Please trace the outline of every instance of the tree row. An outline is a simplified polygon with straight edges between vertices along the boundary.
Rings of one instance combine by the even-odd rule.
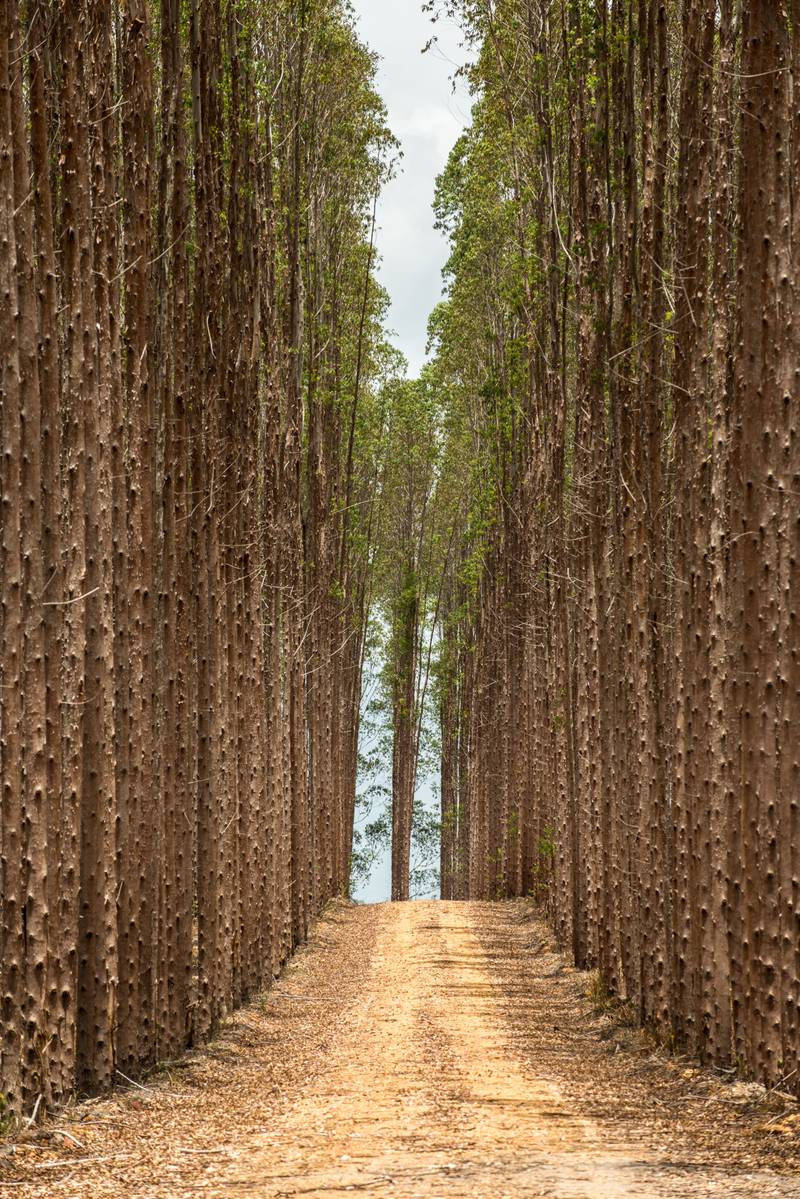
[[[722,0],[477,0],[445,6],[464,26],[473,57],[465,76],[476,99],[472,120],[440,181],[436,212],[451,239],[447,297],[430,322],[445,441],[441,480],[459,537],[445,570],[439,697],[442,734],[442,893],[445,898],[533,895],[549,910],[564,944],[663,1037],[724,1066],[746,1068],[770,1083],[796,1086],[800,1057],[800,636],[798,632],[800,521],[798,223],[800,16],[796,3]]]
[[[204,1038],[225,1013],[273,977],[327,899],[348,889],[375,459],[380,422],[375,388],[392,363],[381,329],[386,300],[374,282],[374,200],[394,153],[373,83],[374,66],[340,0],[163,1],[2,0],[0,11],[0,440],[3,449],[0,525],[0,893],[0,1090],[11,1110],[45,1109],[73,1091],[93,1091]]]

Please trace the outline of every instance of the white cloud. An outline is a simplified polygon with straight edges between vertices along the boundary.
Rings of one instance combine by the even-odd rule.
[[[451,80],[463,56],[459,34],[453,26],[439,20],[434,26],[422,11],[421,0],[353,0],[362,39],[381,56],[377,85],[388,107],[390,127],[401,142],[404,155],[398,177],[386,188],[379,210],[379,252],[382,258],[380,278],[393,300],[389,323],[397,332],[397,344],[409,360],[411,374],[417,374],[424,360],[428,315],[441,296],[441,270],[447,256],[447,244],[433,227],[432,204],[436,177],[445,166],[449,152],[468,120],[469,100],[461,87],[454,95]],[[434,33],[438,44],[425,56],[421,51]]]

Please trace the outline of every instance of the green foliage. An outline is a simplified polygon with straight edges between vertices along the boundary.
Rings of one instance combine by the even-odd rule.
[[[507,835],[510,848],[516,845],[519,839],[520,832],[519,815],[517,812],[512,812],[509,816],[507,822]]]
[[[0,1137],[2,1137],[10,1132],[14,1125],[15,1121],[15,1117],[6,1097],[1,1091],[0,1094]]]
[[[537,852],[540,863],[552,863],[555,859],[557,847],[555,837],[555,830],[548,827],[544,831],[538,842]]]
[[[356,819],[350,868],[350,895],[354,894],[367,885],[377,865],[391,845],[391,808],[390,801],[384,804],[375,818],[363,819],[365,810],[364,798],[360,796],[357,803]],[[366,807],[366,813],[370,812],[372,808]]]
[[[392,816],[391,762],[392,758],[392,720],[391,695],[381,677],[381,669],[386,649],[385,634],[377,617],[372,623],[365,676],[366,684],[362,710],[356,816],[350,874],[350,893],[354,894],[367,884],[375,868],[391,848]],[[440,828],[439,816],[425,803],[425,794],[432,791],[439,765],[438,729],[431,711],[423,722],[418,763],[418,790],[413,807],[412,828],[411,897],[433,894],[438,884]]]

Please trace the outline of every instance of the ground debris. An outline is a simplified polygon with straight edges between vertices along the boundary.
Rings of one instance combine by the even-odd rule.
[[[550,1196],[554,1199],[700,1199],[704,1196],[773,1196],[800,1199],[800,1118],[791,1098],[720,1077],[684,1060],[668,1058],[625,1022],[625,1012],[599,1011],[586,996],[588,977],[564,965],[547,933],[519,903],[331,906],[311,943],[263,1000],[228,1020],[214,1043],[146,1079],[146,1091],[135,1087],[68,1110],[0,1155],[0,1188],[28,1199],[263,1199],[303,1195],[331,1199],[350,1193],[413,1199]]]

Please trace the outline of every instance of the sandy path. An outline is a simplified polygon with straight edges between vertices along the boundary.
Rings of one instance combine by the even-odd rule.
[[[350,1195],[445,1197],[551,1196],[555,1199],[614,1199],[625,1196],[800,1196],[800,1182],[764,1167],[773,1142],[742,1159],[725,1152],[726,1138],[751,1136],[750,1126],[720,1128],[698,1115],[698,1127],[664,1119],[665,1096],[648,1079],[634,1083],[596,1040],[584,1054],[559,1026],[584,1020],[586,1014],[547,957],[530,951],[530,930],[514,905],[408,904],[365,909],[338,908],[262,1007],[239,1017],[210,1053],[197,1054],[183,1081],[77,1109],[71,1122],[59,1122],[83,1147],[56,1138],[44,1152],[38,1145],[10,1158],[17,1194],[55,1199],[110,1196],[173,1199]],[[789,1169],[779,1153],[775,1165]]]

